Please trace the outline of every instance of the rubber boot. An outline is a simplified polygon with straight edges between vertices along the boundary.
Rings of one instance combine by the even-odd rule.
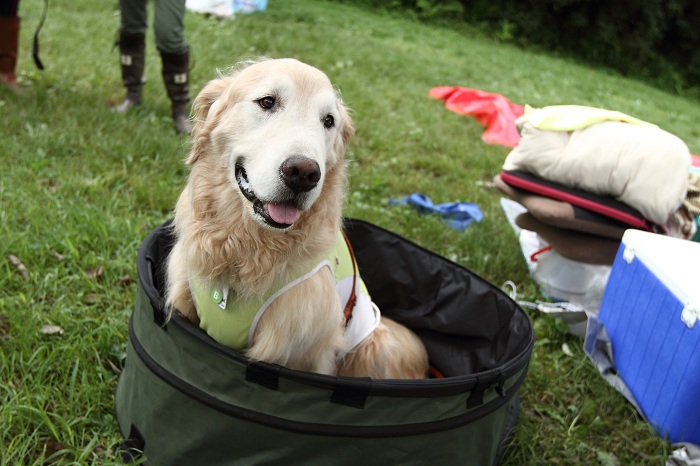
[[[189,52],[186,48],[183,52],[177,53],[168,53],[160,51],[162,62],[162,75],[168,96],[172,105],[172,116],[175,126],[176,132],[184,134],[190,134],[192,129],[192,124],[188,117],[187,106],[189,102]]]
[[[142,88],[145,82],[144,72],[145,68],[145,34],[128,34],[120,33],[119,39],[120,59],[122,77],[123,83],[127,90],[125,98],[123,102],[115,107],[113,110],[119,113],[125,113],[134,107],[140,105],[141,99]]]
[[[15,71],[16,67],[20,21],[20,17],[0,17],[0,84],[4,85],[13,89],[17,88]]]

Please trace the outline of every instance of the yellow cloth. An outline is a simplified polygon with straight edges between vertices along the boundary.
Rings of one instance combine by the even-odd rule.
[[[646,122],[620,112],[590,107],[575,105],[565,105],[551,106],[540,108],[536,108],[526,105],[524,115],[519,118],[517,122],[519,129],[527,121],[534,127],[541,130],[556,131],[572,131],[584,128],[605,121],[618,121],[636,125],[657,128],[656,125]]]

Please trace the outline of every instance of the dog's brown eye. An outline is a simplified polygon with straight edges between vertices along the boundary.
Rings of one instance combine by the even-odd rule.
[[[275,104],[275,98],[270,96],[267,96],[262,98],[257,101],[261,108],[268,110],[273,108]]]
[[[334,125],[334,119],[332,115],[327,115],[323,120],[323,124],[325,128],[329,129],[333,127]]]

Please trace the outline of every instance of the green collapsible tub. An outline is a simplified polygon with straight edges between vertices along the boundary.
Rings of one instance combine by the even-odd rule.
[[[139,280],[135,306],[130,322],[127,360],[116,390],[116,415],[124,440],[125,461],[143,454],[148,464],[169,466],[262,465],[498,465],[519,413],[518,390],[526,375],[534,343],[533,325],[525,312],[499,289],[467,269],[368,222],[347,219],[345,227],[365,282],[382,313],[411,328],[426,345],[432,366],[446,377],[421,380],[378,380],[320,375],[252,361],[242,354],[218,344],[194,324],[178,316],[164,324],[163,290],[166,259],[173,242],[172,230],[167,223],[153,230],[140,247],[137,260]]]

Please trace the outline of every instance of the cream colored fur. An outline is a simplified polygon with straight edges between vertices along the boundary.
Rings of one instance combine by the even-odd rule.
[[[334,244],[341,222],[341,213],[346,181],[345,148],[354,131],[348,112],[326,76],[321,71],[292,59],[247,62],[229,75],[208,83],[196,98],[192,148],[186,162],[191,166],[189,178],[175,208],[174,228],[177,239],[168,261],[167,306],[198,322],[189,286],[193,278],[218,287],[228,286],[241,296],[260,295],[276,289],[303,274],[320,261]],[[250,358],[302,370],[324,373],[381,378],[422,378],[427,370],[427,355],[418,338],[406,328],[384,317],[375,332],[339,363],[335,355],[346,353],[342,309],[330,271],[324,266],[315,275],[291,288],[274,301],[258,323],[253,345],[245,351]],[[300,217],[287,228],[273,227],[257,214],[250,200],[245,197],[236,175],[236,166],[244,167],[251,187],[258,196],[273,199],[280,191],[279,166],[289,155],[300,154],[316,162],[320,168],[321,178],[317,187],[295,199],[301,211]],[[266,96],[273,96],[277,105],[273,111],[262,109],[259,100]],[[323,126],[328,115],[335,121],[332,127]]]

